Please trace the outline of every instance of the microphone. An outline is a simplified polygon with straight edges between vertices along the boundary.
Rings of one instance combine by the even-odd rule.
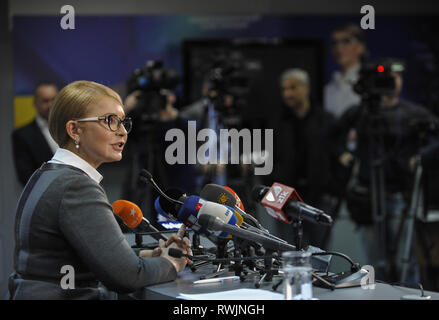
[[[233,189],[227,186],[224,186],[224,188],[230,191],[234,196],[236,200],[236,204],[235,206],[244,218],[247,222],[251,222],[254,226],[266,234],[272,237],[274,237],[274,236],[270,234],[268,230],[262,226],[258,220],[250,214],[245,213],[244,205],[239,197]],[[282,240],[279,238],[275,237],[279,240]],[[239,211],[240,208],[243,212]]]
[[[155,208],[157,213],[163,216],[169,220],[176,220],[177,214],[181,206],[181,205],[167,200],[165,197],[159,195],[156,199],[154,203]],[[177,199],[181,201],[186,200],[188,196],[183,190],[176,188],[171,188],[166,190],[166,194],[170,196],[170,198]]]
[[[244,219],[239,214],[233,211],[233,209],[227,206],[214,203],[193,195],[188,197],[184,202],[178,213],[178,219],[186,225],[195,231],[207,235],[211,235],[211,233],[205,228],[199,225],[198,220],[200,214],[205,213],[217,217],[226,223],[234,225],[240,225]],[[216,232],[212,234],[213,235],[220,238],[226,238],[230,236],[226,233]]]
[[[139,175],[139,177],[142,182],[151,184],[159,194],[163,196],[166,200],[170,201],[170,202],[182,205],[183,203],[182,201],[173,199],[166,195],[160,188],[156,183],[153,178],[150,172],[145,169],[142,169]]]
[[[235,206],[243,211],[245,211],[244,206],[241,200],[235,191],[231,188],[227,186],[224,186],[224,188],[230,192],[234,197],[236,199],[236,203]]]
[[[168,251],[168,255],[175,258],[180,258],[185,257],[193,261],[194,260],[194,256],[186,254],[183,253],[180,249],[174,248],[169,248]]]
[[[243,220],[242,216],[238,212],[234,211],[230,206],[223,205],[209,201],[205,201],[200,209],[198,215],[198,219],[202,214],[212,216],[217,218],[228,225],[239,226],[242,224]],[[219,229],[218,232],[212,232],[213,235],[220,238],[232,238],[227,232],[222,232]]]
[[[235,207],[237,202],[235,197],[229,190],[225,189],[225,187],[215,184],[211,183],[213,184],[206,184],[200,192],[200,197],[201,197],[209,201],[229,206],[230,207]]]
[[[129,228],[133,229],[139,226],[143,221],[143,226],[147,231],[155,232],[151,235],[154,239],[159,240],[161,239],[167,242],[168,238],[161,234],[160,231],[153,226],[151,224],[146,218],[144,218],[141,210],[135,203],[125,200],[116,200],[112,205],[114,214],[118,215]]]
[[[232,189],[215,184],[206,184],[200,192],[200,196],[206,200],[225,205],[230,207],[234,209],[235,215],[239,215],[243,217],[244,221],[253,223],[252,224],[256,227],[262,230],[267,234],[268,230],[264,229],[257,220],[252,216],[244,211],[244,207],[241,201],[237,195]]]
[[[295,246],[291,245],[287,243],[278,241],[264,235],[248,231],[240,228],[236,226],[225,223],[217,217],[207,214],[201,214],[201,211],[197,222],[203,227],[209,230],[219,232],[225,232],[235,236],[236,237],[258,243],[265,247],[265,248],[270,249],[277,251],[287,251],[296,250]]]
[[[188,197],[184,202],[177,214],[178,220],[185,224],[185,225],[189,227],[196,232],[209,236],[210,232],[206,229],[201,227],[198,223],[198,214],[200,209],[205,201],[199,197],[194,195]]]
[[[305,204],[295,189],[276,182],[269,188],[265,186],[257,186],[252,189],[252,198],[256,201],[261,203],[266,209],[269,214],[276,219],[291,224],[294,219],[303,219],[313,223],[328,225],[332,224],[332,218],[321,210]]]

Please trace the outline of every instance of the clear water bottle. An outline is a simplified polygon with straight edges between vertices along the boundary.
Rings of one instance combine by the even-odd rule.
[[[312,290],[312,278],[311,273],[312,269],[311,264],[311,252],[295,251],[289,251],[282,254],[283,262],[284,292],[285,300],[309,300],[313,299]]]

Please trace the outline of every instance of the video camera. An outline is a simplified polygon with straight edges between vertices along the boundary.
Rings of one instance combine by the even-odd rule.
[[[156,91],[163,89],[174,90],[180,82],[180,78],[176,70],[169,68],[163,68],[163,61],[158,61],[151,60],[145,63],[145,67],[141,69],[135,69],[127,82],[128,92],[131,92],[135,90],[141,90],[145,92]]]
[[[138,103],[136,115],[141,117],[140,122],[143,124],[155,123],[159,118],[159,111],[166,108],[167,98],[168,94],[178,86],[180,82],[180,78],[176,70],[169,68],[163,68],[163,61],[157,61],[151,60],[145,63],[144,68],[134,70],[126,83],[127,87],[127,92],[131,93],[136,90],[140,90],[142,93],[138,98]]]
[[[249,62],[245,60],[239,51],[238,52],[224,53],[217,55],[209,71],[205,80],[207,87],[207,94],[225,124],[231,126],[235,125],[240,122],[241,113],[247,102],[247,96],[250,90],[250,70],[252,69]]]
[[[354,91],[366,99],[374,97],[379,97],[391,93],[395,90],[395,80],[391,73],[394,72],[400,72],[404,71],[404,66],[403,62],[395,59],[384,59],[375,64],[371,64],[363,63],[360,72],[360,76],[358,82],[354,86]]]

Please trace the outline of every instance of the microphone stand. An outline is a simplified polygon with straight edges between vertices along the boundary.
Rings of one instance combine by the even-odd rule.
[[[218,239],[217,243],[217,247],[216,258],[219,259],[228,258],[227,248],[227,244],[229,240],[225,239]],[[228,272],[229,271],[224,268],[223,267],[223,262],[218,262],[218,265],[216,271],[211,274],[201,277],[204,279],[208,279],[216,277]]]
[[[278,275],[279,273],[278,269],[273,269],[273,262],[271,257],[269,256],[273,256],[274,250],[267,250],[266,254],[267,256],[264,260],[264,269],[261,273],[262,275],[258,282],[254,283],[256,288],[260,288],[262,284],[263,281],[269,282],[273,280],[273,275]]]
[[[299,218],[294,220],[292,223],[294,238],[295,246],[297,251],[303,249],[303,245],[302,241],[303,235],[303,226],[302,219],[300,216]]]
[[[243,279],[242,270],[243,272],[243,265],[241,261],[236,261],[234,264],[229,267],[229,269],[231,269],[235,271],[235,275],[240,277],[240,279]],[[235,241],[235,245],[234,256],[235,258],[239,258],[243,257],[243,256],[239,247]]]

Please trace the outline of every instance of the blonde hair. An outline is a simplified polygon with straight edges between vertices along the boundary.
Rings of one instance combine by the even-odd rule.
[[[119,95],[115,91],[104,85],[90,81],[75,81],[64,87],[56,96],[54,103],[50,110],[48,123],[50,134],[60,147],[65,147],[71,138],[68,134],[66,128],[66,123],[71,120],[79,119],[85,117],[89,111],[91,105],[98,103],[103,97],[109,97],[115,100],[123,106],[123,103]]]

